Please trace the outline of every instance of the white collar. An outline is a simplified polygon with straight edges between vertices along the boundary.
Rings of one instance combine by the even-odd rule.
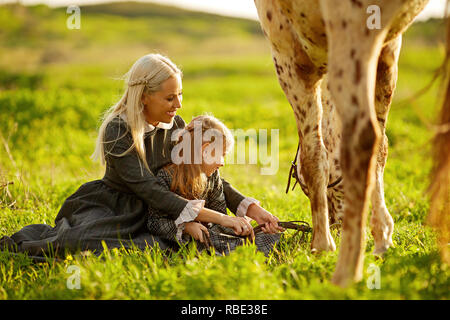
[[[144,133],[147,133],[152,131],[156,128],[166,129],[171,129],[173,126],[174,120],[172,119],[173,120],[169,123],[167,123],[159,122],[156,126],[156,127],[152,125],[147,122],[145,122],[145,126]],[[125,113],[121,113],[120,116],[126,123],[127,121],[127,117]]]

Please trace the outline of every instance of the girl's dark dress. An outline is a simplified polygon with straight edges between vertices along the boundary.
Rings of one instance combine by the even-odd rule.
[[[185,126],[183,119],[177,115],[173,121],[173,126],[169,129],[155,128],[145,134],[147,161],[151,171],[147,171],[134,150],[122,157],[117,156],[129,149],[132,144],[132,138],[125,121],[119,115],[106,126],[105,139],[106,171],[102,179],[89,182],[84,184],[64,202],[56,218],[54,227],[44,224],[29,225],[9,237],[5,236],[0,239],[0,249],[6,249],[17,252],[25,252],[32,256],[39,256],[52,252],[86,250],[101,252],[103,248],[102,241],[110,248],[123,246],[128,248],[132,246],[143,249],[158,242],[162,249],[171,247],[171,243],[149,233],[147,227],[147,213],[150,205],[175,220],[186,206],[188,201],[160,185],[155,176],[160,168],[171,162],[171,152],[173,145],[171,138],[172,132]],[[238,206],[245,197],[222,179],[227,206],[235,213]]]
[[[184,224],[187,220],[182,221],[182,224],[177,222],[155,208],[149,206],[148,227],[151,233],[170,242],[175,246],[178,242],[185,243],[192,239],[188,234],[181,234],[180,230],[184,230]],[[213,247],[217,255],[227,254],[234,250],[236,247],[245,243],[245,238],[236,235],[232,229],[215,224],[209,223],[207,226],[210,240],[208,244]],[[227,214],[227,205],[224,193],[224,187],[218,171],[216,171],[208,178],[206,191],[202,195],[199,200],[204,200],[204,207],[226,214]],[[263,252],[267,257],[280,239],[281,234],[271,234],[259,233],[255,235],[255,243],[257,250]],[[172,177],[168,171],[163,169],[158,172],[156,177],[162,186],[169,190],[172,182]],[[197,240],[197,248],[201,251],[208,247]],[[193,219],[188,220],[193,222]]]

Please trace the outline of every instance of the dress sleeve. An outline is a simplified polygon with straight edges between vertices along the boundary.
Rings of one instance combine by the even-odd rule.
[[[205,207],[222,213],[227,214],[227,205],[224,193],[224,187],[218,170],[210,177],[210,189],[207,194],[206,199]]]
[[[259,205],[260,203],[259,201],[255,199],[250,197],[247,197],[243,199],[239,205],[236,212],[236,216],[242,217],[246,216],[248,208],[251,204],[255,203]]]
[[[230,183],[225,180],[225,179],[221,178],[222,183],[223,187],[223,191],[225,198],[227,207],[235,214],[237,213],[237,209],[239,205],[245,198],[245,196],[243,195],[237,190],[233,187],[232,187]]]
[[[188,212],[184,216],[182,212],[177,220],[170,219],[169,217],[156,214],[150,210],[147,222],[147,226],[150,234],[158,236],[164,239],[170,240],[172,241],[177,240],[184,243],[183,234],[184,229],[186,223],[194,220],[198,214],[198,211],[203,207],[204,201],[202,200],[190,200],[183,212]],[[197,214],[192,214],[193,211]]]
[[[225,196],[226,205],[230,210],[232,212],[237,216],[242,217],[246,216],[248,208],[251,204],[255,203],[259,204],[259,201],[255,199],[250,197],[246,197],[233,187],[232,188],[231,184],[222,178],[221,179],[223,187],[223,192]]]
[[[172,192],[160,184],[153,173],[146,169],[135,150],[132,150],[125,155],[121,155],[125,152],[132,146],[132,140],[131,135],[128,131],[126,123],[112,120],[108,125],[105,132],[105,157],[107,164],[107,170],[113,170],[123,184],[151,207],[155,208],[169,215],[172,219],[176,219],[187,205],[189,201]]]
[[[227,206],[236,216],[245,217],[249,206],[253,203],[259,204],[259,201],[253,198],[243,196],[219,175],[219,171],[216,171],[212,177],[214,180],[214,187],[208,195],[207,202],[205,206],[211,209],[224,213],[226,213]],[[238,202],[237,206],[233,203],[234,201]]]
[[[198,215],[200,210],[204,207],[205,200],[188,200],[186,205],[175,220],[169,216],[161,212],[156,208],[149,206],[149,212],[147,225],[150,233],[169,240],[177,240],[183,243],[183,233],[186,223],[189,222],[194,221]],[[172,181],[171,176],[166,170],[162,169],[158,173],[156,177],[160,185],[169,190]]]

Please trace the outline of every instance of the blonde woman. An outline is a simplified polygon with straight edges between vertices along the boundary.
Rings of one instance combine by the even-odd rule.
[[[150,233],[171,242],[175,246],[177,242],[182,243],[187,242],[192,238],[198,241],[197,245],[200,250],[206,249],[207,245],[214,247],[216,254],[226,254],[245,242],[244,238],[239,236],[246,234],[250,231],[250,238],[255,240],[256,248],[267,256],[279,240],[281,233],[273,234],[260,233],[255,236],[252,232],[252,227],[244,217],[232,217],[227,214],[227,205],[224,192],[224,185],[219,174],[219,168],[224,165],[224,157],[229,150],[233,148],[234,139],[229,130],[222,122],[212,116],[205,115],[194,118],[178,135],[177,143],[172,151],[185,153],[178,162],[167,165],[159,171],[156,178],[165,189],[172,191],[187,199],[191,199],[194,204],[208,209],[198,212],[192,216],[177,216],[170,213],[165,213],[151,206],[149,208],[148,226]],[[202,160],[196,162],[195,157]]]
[[[0,239],[0,247],[5,245],[10,249],[37,255],[54,250],[66,249],[71,251],[79,249],[88,249],[101,252],[103,240],[108,247],[133,246],[141,248],[153,245],[156,240],[163,249],[169,246],[165,241],[149,234],[146,227],[147,209],[151,207],[171,215],[174,218],[190,216],[196,216],[201,213],[212,213],[196,202],[182,197],[160,185],[155,176],[159,169],[170,163],[173,144],[171,137],[175,130],[184,128],[185,122],[176,113],[181,106],[182,94],[182,74],[178,67],[166,57],[158,54],[150,54],[142,57],[136,61],[127,74],[125,92],[118,102],[107,111],[100,127],[95,151],[92,157],[107,165],[103,179],[89,182],[83,185],[64,202],[55,220],[55,228],[44,224],[27,226],[11,236]],[[275,233],[280,230],[277,223],[278,219],[261,207],[256,200],[243,196],[224,180],[222,180],[227,207],[238,216],[246,216],[255,220],[259,224],[264,226],[264,232]],[[251,235],[248,224],[241,221],[242,228],[240,235]]]

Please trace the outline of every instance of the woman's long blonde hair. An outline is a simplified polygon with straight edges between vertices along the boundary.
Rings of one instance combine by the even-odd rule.
[[[201,133],[202,145],[207,142],[214,143],[216,136],[223,138],[223,149],[226,153],[233,148],[234,143],[234,139],[229,129],[218,119],[210,115],[202,115],[194,118],[184,129],[179,132],[178,138],[176,144],[182,143],[184,139],[190,139],[190,159],[186,159],[178,164],[172,163],[163,168],[172,176],[172,182],[169,190],[177,193],[187,199],[199,199],[207,190],[207,178],[202,169],[202,164],[195,163],[195,155],[200,150],[194,150],[195,143],[194,139],[199,138],[194,133],[194,129],[197,124],[201,124]],[[215,130],[218,134],[212,136],[210,140],[206,141],[204,133],[209,130]]]
[[[133,143],[131,147],[123,153],[115,156],[124,156],[135,148],[141,161],[142,161],[147,170],[150,170],[146,158],[146,153],[144,143],[144,135],[146,126],[146,122],[144,114],[144,107],[141,101],[142,94],[151,94],[160,90],[162,83],[171,77],[178,76],[182,76],[181,70],[168,58],[159,54],[148,54],[137,60],[125,76],[126,82],[126,89],[119,101],[105,112],[99,131],[97,140],[95,150],[92,156],[93,161],[99,159],[102,164],[105,164],[105,154],[104,143],[113,141],[105,141],[105,131],[108,124],[117,116],[123,114],[125,116],[128,127],[131,132]]]

